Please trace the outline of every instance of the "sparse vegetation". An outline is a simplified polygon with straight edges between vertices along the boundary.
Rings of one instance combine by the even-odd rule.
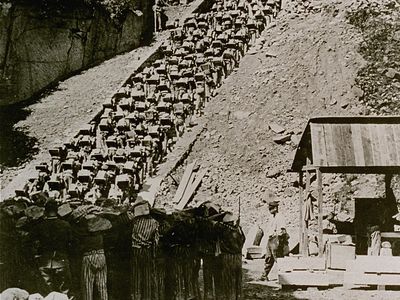
[[[364,94],[360,99],[367,108],[367,113],[372,114],[398,114],[400,111],[400,42],[400,10],[396,1],[385,1],[384,3],[378,4],[373,2],[353,11],[348,14],[348,21],[353,25],[360,29],[363,37],[363,41],[359,47],[359,51],[367,63],[364,67],[359,70],[356,80],[357,85],[363,90]]]
[[[120,24],[124,19],[128,11],[131,10],[138,9],[135,6],[135,1],[131,0],[61,0],[0,0],[0,12],[10,7],[12,3],[23,2],[28,2],[35,5],[39,6],[43,17],[53,17],[68,11],[72,8],[76,8],[78,6],[92,7],[93,9],[98,8],[105,12],[116,24]]]

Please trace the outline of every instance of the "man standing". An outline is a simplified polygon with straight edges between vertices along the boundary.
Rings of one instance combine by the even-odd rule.
[[[217,222],[215,228],[217,232],[218,236],[217,242],[220,247],[220,253],[217,259],[217,266],[218,270],[216,275],[216,295],[218,300],[241,300],[242,282],[242,248],[245,241],[245,236],[240,226],[232,213],[227,212],[223,218],[222,222]]]
[[[222,218],[224,216],[220,214],[219,215],[220,207],[214,204],[210,201],[206,201],[199,206],[199,210],[201,215],[197,220],[198,224],[197,236],[197,250],[202,260],[203,264],[204,299],[205,300],[211,300],[216,298],[215,283],[216,285],[216,277],[218,270],[218,259],[215,255],[221,253],[216,253],[218,236],[216,231],[213,225],[213,221],[218,217]]]
[[[157,32],[161,31],[163,28],[162,18],[163,18],[164,11],[160,0],[156,0],[155,3],[154,7],[153,5],[154,19],[154,27],[155,25],[154,31]]]
[[[35,226],[31,233],[31,239],[37,247],[38,266],[39,268],[40,274],[44,281],[45,287],[44,293],[47,294],[53,291],[61,292],[65,294],[69,293],[71,277],[69,259],[68,255],[70,248],[72,237],[71,227],[68,222],[65,221],[58,218],[57,214],[58,208],[57,202],[53,199],[49,199],[45,205],[45,216],[44,220]]]
[[[286,223],[283,215],[278,212],[279,202],[277,201],[273,201],[269,203],[269,209],[271,217],[266,228],[266,235],[268,236],[268,240],[266,250],[265,264],[264,273],[262,277],[263,280],[268,280],[268,276],[272,268],[278,257],[282,257],[288,254],[289,250],[288,244],[289,236],[286,231]]]
[[[107,283],[107,268],[103,242],[103,236],[101,232],[97,231],[89,230],[90,218],[96,218],[92,215],[88,215],[78,222],[75,233],[78,240],[82,256],[81,278],[82,298],[84,300],[91,300],[95,299],[104,300],[108,300]],[[94,297],[94,287],[96,287],[98,297]]]
[[[150,214],[150,204],[146,201],[139,201],[134,208],[134,217],[132,223],[132,269],[131,300],[149,300],[156,299],[157,288],[155,263],[156,247],[158,246],[159,238],[159,222],[154,219]]]

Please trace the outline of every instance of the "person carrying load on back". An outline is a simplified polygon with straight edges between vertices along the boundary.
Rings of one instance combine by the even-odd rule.
[[[56,174],[60,172],[61,163],[62,163],[66,156],[66,149],[63,147],[57,147],[49,149],[49,152],[51,156],[51,170],[52,174]]]
[[[194,96],[195,100],[195,108],[196,112],[199,116],[202,114],[202,110],[204,107],[205,102],[206,98],[206,88],[205,90],[206,81],[205,83],[206,78],[204,73],[199,72],[194,75],[194,77],[196,85]]]
[[[150,204],[146,201],[141,201],[134,204],[134,212],[132,222],[132,253],[131,258],[132,262],[131,267],[132,272],[131,283],[131,300],[149,300],[156,299],[157,288],[156,275],[156,268],[155,263],[156,253],[159,241],[159,222],[150,215]]]
[[[213,55],[211,59],[211,63],[213,72],[212,73],[215,86],[220,87],[224,78],[226,77],[225,70],[225,66],[224,61],[222,57],[222,49],[220,48],[214,48]]]
[[[102,227],[104,223],[109,223],[103,219],[98,219],[94,215],[86,214],[86,216],[81,218],[74,227],[74,236],[79,246],[79,249],[82,256],[81,266],[81,278],[82,300],[91,300],[95,299],[102,300],[108,300],[107,281],[107,267],[104,249],[103,233],[99,229],[98,227]],[[96,286],[97,294],[94,294],[94,289]]]
[[[266,228],[265,232],[268,237],[266,252],[264,273],[261,280],[268,280],[268,275],[272,268],[278,257],[283,257],[289,254],[289,248],[288,244],[289,236],[286,231],[286,222],[284,216],[278,212],[279,202],[275,200],[268,203],[271,216]]]
[[[197,217],[198,227],[196,237],[196,245],[199,256],[202,260],[203,266],[204,300],[216,299],[216,288],[218,269],[218,257],[216,256],[217,248],[217,234],[213,224],[218,218],[222,219],[224,215],[220,213],[220,207],[210,201],[206,201],[198,207],[198,219]]]

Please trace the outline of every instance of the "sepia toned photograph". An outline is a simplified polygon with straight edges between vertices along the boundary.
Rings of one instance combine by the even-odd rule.
[[[0,0],[0,300],[303,300],[400,299],[400,0]]]

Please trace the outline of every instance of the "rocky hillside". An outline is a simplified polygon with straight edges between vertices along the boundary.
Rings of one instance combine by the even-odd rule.
[[[370,112],[364,104],[369,94],[362,75],[371,63],[360,48],[365,42],[365,35],[348,17],[365,7],[376,6],[368,1],[288,1],[274,26],[267,29],[246,57],[241,61],[240,68],[231,75],[220,89],[217,97],[208,104],[206,115],[206,130],[195,145],[187,162],[197,159],[200,166],[208,168],[208,174],[195,198],[195,202],[211,198],[226,208],[238,213],[240,200],[242,225],[247,229],[253,224],[265,224],[268,218],[268,202],[273,193],[281,202],[281,208],[293,230],[293,243],[298,235],[298,190],[296,186],[297,174],[287,173],[301,133],[310,117],[332,115],[362,115]],[[352,210],[350,198],[356,195],[378,195],[384,192],[382,178],[373,176],[343,176],[326,174],[323,181],[324,185],[325,212],[335,210],[351,216]],[[172,181],[165,183],[165,188],[158,199],[162,206],[174,196],[175,188]],[[178,180],[182,175],[184,166],[174,175]]]
[[[120,18],[112,17],[116,12],[109,12],[96,6],[89,6],[83,1],[55,1],[50,0],[36,1],[21,1],[7,0],[0,2],[0,105],[7,105],[29,99],[36,95],[51,84],[68,77],[77,72],[99,63],[118,54],[131,50],[141,45],[145,35],[152,32],[153,17],[151,1],[134,1],[131,8]]]

